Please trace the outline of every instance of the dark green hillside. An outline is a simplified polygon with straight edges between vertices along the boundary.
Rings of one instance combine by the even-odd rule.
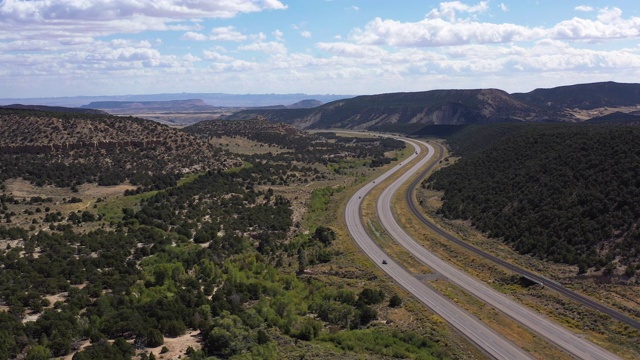
[[[634,267],[640,260],[640,129],[629,127],[533,124],[527,125],[502,124],[482,127],[468,127],[449,140],[455,154],[464,156],[460,161],[433,174],[427,183],[432,188],[445,191],[441,213],[448,218],[470,219],[476,227],[493,237],[502,238],[520,252],[555,261],[580,265],[581,272],[590,267],[607,267],[606,273],[618,266],[629,275],[634,274]]]
[[[592,109],[606,107],[635,106],[640,103],[640,84],[608,82],[599,82],[601,83],[580,84],[576,85],[564,86],[548,89],[537,89],[528,93],[514,93],[512,96],[524,102],[543,107],[558,109],[566,108],[569,109]]]

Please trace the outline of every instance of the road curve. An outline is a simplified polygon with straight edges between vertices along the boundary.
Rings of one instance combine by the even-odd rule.
[[[377,202],[378,215],[382,224],[392,238],[419,260],[454,283],[488,304],[496,308],[528,328],[547,339],[574,356],[581,359],[606,360],[622,359],[621,358],[594,344],[580,337],[538,313],[518,303],[441,259],[419,244],[409,236],[395,220],[391,207],[391,201],[395,192],[424,166],[429,159],[425,158],[403,174],[383,191]],[[420,148],[418,144],[422,144],[428,148],[430,154],[435,151],[431,145],[417,140],[404,140],[413,145],[416,149]]]
[[[592,299],[568,289],[560,284],[547,278],[524,269],[486,252],[456,237],[445,231],[423,215],[412,194],[413,191],[424,178],[442,158],[443,150],[442,146],[438,144],[440,150],[440,154],[439,158],[422,172],[409,186],[406,193],[406,200],[412,213],[425,225],[444,238],[472,252],[505,268],[529,279],[545,286],[567,297],[595,310],[605,314],[634,328],[640,330],[640,321],[595,301]]]
[[[533,359],[530,355],[522,349],[516,346],[456,305],[418,280],[401,266],[390,258],[368,235],[363,224],[360,211],[363,198],[379,183],[401,168],[401,166],[396,166],[379,177],[374,181],[367,184],[358,190],[347,203],[344,214],[347,227],[352,237],[364,252],[368,256],[384,271],[400,285],[417,298],[433,311],[444,319],[490,356],[496,359],[512,360],[517,359]],[[421,160],[420,166],[424,165],[435,154],[432,147],[428,155]],[[418,147],[412,158],[417,157],[421,151]],[[386,260],[387,264],[382,264],[382,260]]]

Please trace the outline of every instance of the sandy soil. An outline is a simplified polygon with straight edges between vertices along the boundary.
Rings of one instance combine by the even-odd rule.
[[[184,335],[176,338],[169,338],[165,337],[163,345],[155,348],[146,349],[147,353],[153,352],[157,359],[171,360],[175,359],[184,358],[186,350],[190,347],[198,351],[202,347],[199,341],[200,330],[192,330]],[[164,354],[160,354],[162,347],[166,347],[170,350]]]
[[[640,108],[636,106],[632,106],[630,107],[609,107],[599,108],[588,110],[575,109],[568,111],[572,114],[581,120],[587,120],[592,118],[611,114],[615,112],[629,113],[634,112],[640,110]]]
[[[253,154],[260,154],[273,153],[275,154],[285,152],[290,152],[290,150],[268,145],[242,137],[222,137],[211,139],[209,142],[224,149],[228,150],[233,153],[246,154],[250,155]]]
[[[113,186],[99,186],[96,184],[84,184],[78,187],[78,192],[73,192],[68,188],[61,188],[50,186],[38,187],[22,179],[10,179],[5,182],[8,193],[16,197],[24,197],[28,198],[38,196],[45,198],[52,197],[55,202],[60,201],[64,198],[77,197],[91,199],[95,199],[99,197],[109,197],[123,194],[126,189],[135,189],[135,186],[124,184]]]

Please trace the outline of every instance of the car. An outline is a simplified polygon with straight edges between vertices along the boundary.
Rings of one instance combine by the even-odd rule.
[[[384,259],[381,261],[383,262],[381,263],[386,265],[387,263],[386,259]]]

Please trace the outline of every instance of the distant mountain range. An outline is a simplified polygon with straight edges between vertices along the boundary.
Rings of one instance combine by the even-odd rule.
[[[446,125],[477,124],[499,122],[577,122],[608,115],[617,111],[630,114],[640,111],[640,84],[623,84],[611,82],[566,86],[550,89],[538,89],[528,93],[512,94],[496,89],[458,90],[440,90],[406,93],[394,93],[356,97],[334,101],[312,109],[253,109],[241,111],[227,117],[227,120],[261,118],[275,122],[285,122],[300,128],[341,128],[402,131],[427,125]]]
[[[172,94],[153,94],[133,95],[111,96],[87,96],[47,98],[16,98],[0,99],[0,105],[16,104],[57,106],[70,107],[80,107],[95,102],[149,102],[183,100],[200,99],[208,105],[216,107],[262,107],[294,104],[309,99],[314,99],[324,103],[346,98],[353,97],[353,95],[321,94],[305,94],[301,93],[291,94],[236,94],[214,93],[174,93]]]
[[[206,104],[202,99],[189,99],[187,100],[153,101],[104,101],[92,102],[87,105],[80,106],[84,109],[97,109],[105,111],[112,114],[134,114],[142,112],[178,112],[182,111],[197,112],[215,111],[219,108]]]
[[[113,114],[139,114],[147,112],[155,113],[162,112],[214,112],[226,108],[222,107],[216,107],[209,105],[200,99],[189,99],[187,100],[151,101],[102,101],[92,102],[86,105],[81,106],[81,109],[98,109]],[[255,109],[291,109],[310,108],[319,106],[323,104],[321,101],[313,99],[305,99],[297,102],[291,105],[281,105],[261,107]]]
[[[82,100],[81,108],[66,111],[71,112],[99,110],[113,114],[128,115],[139,115],[162,123],[186,125],[213,118],[231,120],[264,119],[273,122],[283,122],[301,129],[345,128],[408,132],[417,131],[427,125],[455,125],[503,122],[579,122],[591,120],[600,122],[621,121],[628,124],[638,123],[635,117],[640,116],[640,84],[606,82],[555,87],[548,89],[537,89],[527,93],[508,93],[500,89],[445,90],[393,93],[352,97],[340,95],[271,94],[261,95],[197,94],[190,93],[109,97],[94,97],[72,98],[77,101]],[[30,99],[44,101],[37,106],[26,102],[22,105],[9,105],[14,108],[35,109],[57,112],[65,111],[62,107],[50,105],[54,99]],[[57,103],[69,102],[71,98],[59,98]]]

